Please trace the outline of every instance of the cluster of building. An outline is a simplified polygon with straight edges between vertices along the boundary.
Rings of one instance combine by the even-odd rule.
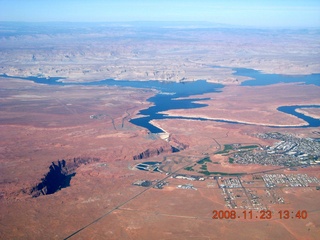
[[[265,139],[276,139],[280,141],[271,146],[266,146],[265,148],[252,150],[242,151],[237,152],[232,154],[233,162],[240,164],[250,164],[273,165],[293,166],[304,165],[311,165],[320,164],[320,143],[314,139],[308,138],[299,138],[294,136],[290,134],[272,133],[265,133],[261,134],[258,134],[258,137]]]
[[[180,189],[186,189],[197,190],[197,188],[196,188],[191,184],[185,184],[183,185],[178,185],[177,188]]]
[[[240,195],[238,195],[234,196],[233,192],[231,192],[233,191],[225,188],[222,188],[222,194],[224,197],[225,202],[227,207],[233,209],[238,208],[238,207],[235,200],[237,198],[235,197],[240,197]]]
[[[310,183],[320,184],[320,180],[315,177],[309,176],[306,174],[292,174],[288,175],[282,174],[266,174],[262,176],[262,177],[265,183],[266,187],[270,188],[278,186],[303,187],[308,187]]]
[[[153,188],[159,189],[163,189],[164,187],[164,186],[168,185],[168,182],[166,181],[161,181],[157,183],[156,183],[154,187]]]
[[[305,174],[282,174],[265,174],[258,177],[254,177],[253,181],[249,181],[243,182],[240,177],[227,177],[229,178],[221,177],[214,177],[221,191],[225,201],[226,206],[231,209],[239,208],[244,209],[263,210],[267,209],[268,204],[284,204],[285,200],[282,195],[280,188],[285,187],[314,187],[318,190],[320,190],[320,180],[316,177]],[[254,184],[263,181],[266,187],[264,190],[265,194],[262,194],[262,189],[256,185],[253,187],[248,187],[247,184]],[[260,183],[257,184],[261,187]]]
[[[221,179],[220,188],[240,188],[242,187],[239,179],[237,178],[226,178],[222,180]]]
[[[139,180],[133,183],[132,184],[132,185],[144,187],[149,187],[153,185],[154,184],[153,188],[158,189],[163,189],[164,187],[164,186],[168,185],[168,182],[166,181],[162,181],[156,180],[152,181],[148,180]]]
[[[204,177],[200,176],[192,175],[178,174],[174,174],[171,176],[172,178],[183,179],[193,181],[204,181],[205,179]]]
[[[275,188],[271,189],[273,188],[269,188],[265,189],[265,190],[267,198],[268,196],[271,200],[270,201],[271,204],[285,204],[285,201],[283,197],[278,195],[277,192],[273,189]]]

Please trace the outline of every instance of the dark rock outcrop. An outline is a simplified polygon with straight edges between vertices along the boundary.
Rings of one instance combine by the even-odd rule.
[[[133,160],[137,160],[144,159],[155,156],[159,155],[162,153],[173,153],[178,152],[187,148],[189,146],[187,145],[182,143],[175,138],[171,136],[169,138],[169,142],[166,143],[159,146],[154,147],[156,146],[151,147],[144,151],[138,154],[133,156]]]
[[[188,145],[181,142],[177,139],[171,135],[169,138],[169,141],[173,148],[177,149],[179,151],[183,150],[189,147]]]
[[[81,165],[99,161],[99,159],[95,158],[75,158],[68,160],[58,160],[57,162],[53,162],[49,168],[49,172],[42,178],[40,183],[39,183],[31,189],[30,193],[33,197],[37,197],[43,195],[47,195],[52,194],[58,191],[63,188],[70,186],[70,182],[72,177],[76,175],[76,169]]]
[[[155,156],[160,155],[162,153],[169,153],[176,152],[176,149],[172,148],[173,147],[168,144],[166,144],[162,146],[148,148],[148,149],[138,154],[133,156],[133,160],[137,160],[144,159]]]
[[[179,151],[181,150],[173,146],[171,146],[172,151],[173,153],[177,152],[181,152]]]

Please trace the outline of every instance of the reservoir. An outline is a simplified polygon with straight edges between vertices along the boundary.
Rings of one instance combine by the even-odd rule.
[[[320,74],[302,75],[298,75],[294,76],[290,75],[270,74],[261,73],[261,72],[253,69],[241,68],[233,68],[234,72],[235,71],[234,75],[237,76],[246,76],[254,79],[252,80],[248,80],[241,83],[241,86],[263,86],[280,83],[299,83],[308,85],[311,84],[315,85],[320,86]]]
[[[68,83],[61,81],[64,78],[14,77],[4,75],[0,75],[2,77],[6,77],[29,80],[39,84],[43,84],[63,86],[77,85],[94,86],[101,86],[105,85],[112,86],[129,87],[147,89],[154,89],[158,91],[156,95],[146,100],[153,104],[149,108],[141,110],[138,117],[130,120],[131,123],[146,128],[152,133],[160,133],[164,131],[149,123],[150,121],[160,119],[184,119],[206,121],[213,121],[230,123],[235,124],[245,124],[245,123],[221,120],[211,120],[206,118],[169,116],[161,112],[169,110],[199,108],[207,106],[206,104],[198,103],[198,101],[205,102],[208,98],[185,98],[192,96],[215,92],[218,94],[224,86],[222,84],[210,83],[204,80],[200,80],[196,81],[179,83],[175,82],[153,81],[132,81],[114,80],[110,79],[93,82],[75,83]],[[241,68],[233,68],[235,76],[247,76],[254,79],[242,82],[241,86],[262,86],[279,83],[291,83],[312,84],[320,86],[320,74],[303,75],[295,76],[288,76],[276,74],[265,74],[253,69]],[[303,120],[308,124],[294,128],[309,127],[320,127],[320,120],[305,115],[297,112],[296,109],[301,108],[320,108],[320,105],[298,105],[294,106],[283,106],[278,108],[279,111],[293,115]]]
[[[307,122],[309,127],[319,127],[320,125],[320,119],[318,119],[311,117],[305,115],[296,111],[297,109],[312,108],[320,108],[320,105],[295,105],[291,106],[282,106],[277,108],[277,110],[278,110],[285,113],[293,115]]]

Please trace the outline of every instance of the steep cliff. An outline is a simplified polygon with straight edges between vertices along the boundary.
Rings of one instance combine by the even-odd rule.
[[[31,189],[30,194],[34,197],[38,197],[42,195],[47,195],[52,194],[58,191],[63,188],[70,186],[70,182],[72,177],[76,175],[76,169],[81,165],[99,161],[99,159],[95,158],[73,158],[75,159],[63,160],[59,160],[56,162],[52,162],[51,166],[49,167],[49,171],[44,176],[38,184]]]
[[[133,160],[145,159],[150,157],[160,155],[162,153],[168,153],[177,152],[177,149],[174,148],[168,144],[164,144],[166,145],[155,147],[151,147],[142,152],[138,154],[133,156]]]
[[[188,145],[183,143],[176,138],[171,135],[170,135],[168,140],[173,148],[177,149],[179,151],[183,150],[189,147]]]

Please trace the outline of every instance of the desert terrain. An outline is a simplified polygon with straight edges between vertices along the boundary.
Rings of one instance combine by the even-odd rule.
[[[28,24],[21,33],[14,26],[3,25],[0,31],[0,218],[1,239],[200,239],[231,239],[317,239],[320,233],[320,189],[320,169],[316,153],[309,153],[308,164],[291,165],[241,164],[233,161],[233,155],[243,152],[271,151],[268,147],[277,146],[281,139],[260,137],[258,135],[273,132],[297,137],[294,144],[320,138],[320,127],[296,128],[307,123],[297,117],[277,111],[277,107],[291,105],[320,105],[319,86],[293,83],[254,87],[239,85],[248,77],[233,75],[233,67],[252,68],[267,73],[298,75],[319,73],[319,34],[313,30],[285,30],[156,28],[152,29],[139,26],[87,25],[74,27],[67,24],[50,30],[38,26],[36,33]],[[171,116],[197,117],[241,122],[237,124],[224,122],[177,119],[156,119],[151,122],[166,132],[161,134],[154,134],[131,123],[129,119],[136,118],[140,111],[153,105],[147,99],[157,94],[157,90],[103,85],[99,86],[71,85],[66,86],[37,84],[21,77],[61,77],[64,82],[75,83],[107,79],[126,80],[156,80],[180,82],[202,79],[226,85],[221,91],[194,97],[210,98],[202,102],[208,106],[194,109],[170,110],[165,113]],[[300,175],[309,180],[308,186],[281,185],[267,188],[263,177],[273,174],[285,174],[287,178]],[[238,216],[233,219],[212,219],[214,211],[235,211]],[[296,110],[319,120],[319,108],[304,108]],[[138,170],[137,164],[159,163],[158,172],[153,168]],[[272,210],[272,219],[260,219],[261,211]],[[233,189],[220,186],[231,180],[240,184]],[[279,211],[293,211],[289,219],[280,218]],[[254,217],[245,219],[242,212],[251,210]],[[229,201],[234,195],[237,208],[230,208]],[[307,217],[296,217],[296,212],[307,211]],[[258,198],[261,204],[257,207],[252,203]],[[317,142],[312,141],[313,149],[318,147]]]
[[[209,100],[202,103],[208,104],[208,107],[189,110],[171,110],[164,113],[174,116],[180,116],[201,117],[214,120],[216,119],[234,121],[251,124],[273,126],[297,126],[306,124],[303,120],[291,115],[283,113],[277,110],[279,106],[302,105],[318,105],[320,100],[319,95],[320,88],[313,85],[300,86],[292,84],[278,84],[274,85],[259,87],[229,86],[225,87],[222,94],[205,94],[200,97],[212,98]],[[319,115],[317,115],[320,109],[314,108],[306,108],[302,109],[298,109],[297,111],[319,119]]]
[[[303,109],[298,109],[297,111],[305,115],[310,116],[316,118],[318,118],[319,120],[320,116],[320,110],[316,108],[305,108]]]
[[[2,29],[4,33],[0,39],[1,48],[0,63],[0,72],[13,76],[25,76],[66,77],[65,81],[94,81],[109,78],[120,80],[154,80],[187,81],[203,79],[213,82],[236,84],[246,79],[245,77],[235,77],[232,73],[231,67],[252,68],[267,73],[295,75],[318,73],[320,68],[318,43],[319,33],[315,30],[298,30],[246,29],[218,28],[210,26],[199,28],[184,28],[179,26],[159,25],[130,23],[118,25],[110,23],[92,24],[57,24],[53,26],[43,24],[35,25],[25,23],[22,30],[17,26],[3,23]],[[213,66],[229,67],[229,68],[213,68]]]

